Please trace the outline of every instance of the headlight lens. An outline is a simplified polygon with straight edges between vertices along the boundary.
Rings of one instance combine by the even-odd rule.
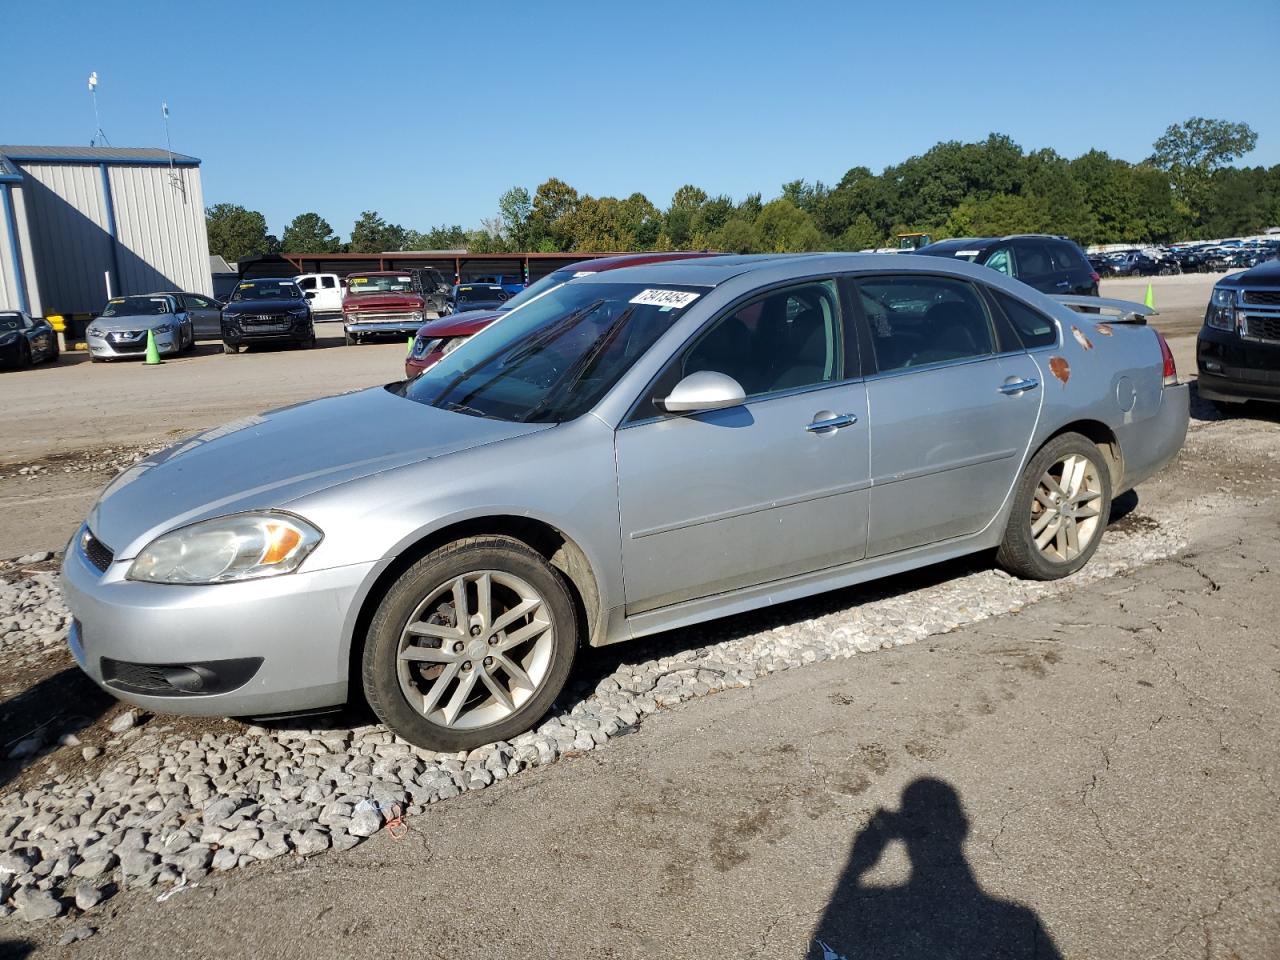
[[[467,337],[456,337],[445,344],[442,353],[442,357],[448,355],[461,346],[471,338]]]
[[[97,337],[102,336],[102,331],[97,327],[91,324],[87,329],[86,332],[88,336]]]
[[[1225,330],[1235,330],[1235,319],[1234,308],[1236,297],[1236,291],[1231,288],[1225,288],[1215,287],[1211,295],[1211,299],[1206,315],[1206,323],[1209,327]]]
[[[412,321],[421,323],[423,319],[423,311],[414,311],[409,314],[410,321]]]
[[[427,340],[420,336],[415,338],[413,353],[414,358],[421,358],[438,348],[441,340],[438,338]]]
[[[154,333],[158,335],[170,333],[172,330],[172,324],[168,323],[164,323],[154,328]]]
[[[127,574],[127,579],[172,584],[207,584],[251,579],[289,573],[296,569],[322,539],[321,533],[301,519],[284,514],[265,513],[229,516],[201,522],[163,534],[146,546],[135,558]]]
[[[16,341],[18,337],[18,332],[11,332],[6,334],[0,334],[0,345],[8,345]]]
[[[288,311],[289,315],[296,318],[302,318],[308,316],[308,310],[304,307],[299,309],[295,309]]]

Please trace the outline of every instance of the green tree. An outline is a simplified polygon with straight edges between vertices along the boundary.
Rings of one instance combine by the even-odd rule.
[[[286,251],[301,253],[320,253],[335,252],[341,249],[341,242],[328,222],[313,211],[297,215],[285,229],[282,236],[282,246]]]
[[[822,249],[825,244],[823,235],[818,229],[810,215],[785,198],[779,198],[765,205],[754,225],[762,252],[775,253],[812,251]]]
[[[467,247],[467,232],[459,225],[448,225],[442,224],[422,233],[411,230],[405,232],[404,249],[417,251],[426,250],[452,250]]]
[[[735,253],[754,253],[760,251],[760,239],[753,223],[736,214],[722,226],[713,236],[711,246],[721,251]]]
[[[255,254],[269,252],[269,247],[266,220],[262,213],[232,203],[220,203],[206,208],[206,221],[209,250],[211,254],[221,256],[233,263]]]
[[[883,245],[884,233],[877,227],[866,213],[859,213],[853,223],[841,234],[837,243],[838,249],[852,251],[857,251],[877,248]]]
[[[1215,171],[1253,150],[1258,136],[1247,124],[1199,117],[1193,117],[1182,123],[1170,125],[1153,145],[1153,153],[1147,163],[1167,173],[1184,209],[1199,221],[1206,215],[1210,189],[1210,178]]]
[[[515,186],[503,193],[499,200],[499,214],[505,239],[511,250],[522,251],[529,249],[531,239],[530,222],[532,211],[532,200],[527,189],[521,186]]]
[[[529,220],[530,240],[545,252],[568,251],[573,241],[570,221],[580,202],[579,193],[565,182],[553,177],[538,186],[533,197]]]
[[[366,253],[376,253],[404,249],[408,238],[407,233],[403,227],[393,224],[388,224],[376,211],[364,211],[353,226],[348,247],[351,252]]]

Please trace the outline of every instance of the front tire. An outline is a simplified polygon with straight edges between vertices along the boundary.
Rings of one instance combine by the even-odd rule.
[[[578,624],[574,605],[562,575],[525,544],[507,537],[485,536],[464,539],[432,552],[405,571],[383,597],[369,627],[361,666],[365,697],[379,719],[401,737],[421,747],[447,752],[468,750],[493,741],[509,739],[531,728],[548,710],[568,679],[578,643]]]
[[[1097,549],[1109,517],[1112,493],[1109,467],[1098,446],[1081,434],[1065,433],[1051,439],[1031,459],[1018,482],[1004,539],[997,553],[997,562],[1007,571],[1025,579],[1050,580],[1066,577],[1083,567]]]

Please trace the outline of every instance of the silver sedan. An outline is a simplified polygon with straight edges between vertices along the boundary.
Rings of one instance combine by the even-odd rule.
[[[62,582],[75,619],[69,643],[82,668],[109,692],[150,709],[188,714],[269,716],[318,710],[361,697],[402,737],[427,747],[452,751],[514,736],[538,723],[565,684],[579,646],[614,643],[994,548],[998,562],[1020,577],[1066,577],[1089,561],[1103,535],[1113,497],[1161,469],[1180,449],[1188,423],[1188,394],[1158,333],[1139,323],[1101,323],[991,270],[937,259],[857,255],[710,258],[642,266],[576,279],[512,312],[416,379],[287,408],[226,425],[141,462],[109,485],[66,554]]]

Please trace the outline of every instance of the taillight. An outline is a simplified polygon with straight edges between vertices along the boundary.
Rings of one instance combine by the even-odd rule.
[[[1162,386],[1176,385],[1178,380],[1175,361],[1171,350],[1164,336],[1157,331],[1155,331],[1161,350],[1163,363],[1162,378]]]
[[[1101,276],[1095,271],[1091,271],[1090,275],[1093,282],[1096,283],[1100,282]]]

